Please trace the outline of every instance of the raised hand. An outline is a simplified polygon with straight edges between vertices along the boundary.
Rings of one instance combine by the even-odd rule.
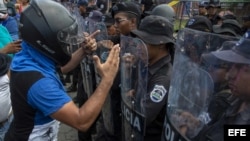
[[[87,54],[91,54],[93,52],[97,49],[97,43],[94,37],[99,33],[100,33],[100,30],[98,30],[96,31],[90,35],[85,36],[85,39],[82,45],[82,49],[83,48],[85,53]]]
[[[120,50],[119,44],[117,44],[112,47],[108,57],[106,61],[104,62],[106,63],[101,63],[100,60],[100,58],[96,55],[93,56],[93,59],[95,63],[97,70],[102,79],[106,79],[105,78],[109,80],[113,81],[113,80],[115,77],[117,73],[119,66],[120,60],[119,56]]]

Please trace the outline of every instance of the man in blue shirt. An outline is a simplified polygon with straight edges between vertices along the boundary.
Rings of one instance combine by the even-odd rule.
[[[21,13],[20,24],[23,25],[20,29],[22,36],[22,50],[14,56],[11,66],[11,76],[10,85],[11,97],[14,119],[8,131],[5,136],[5,141],[36,140],[44,141],[53,140],[57,140],[57,136],[59,125],[59,121],[84,132],[93,124],[99,114],[104,103],[117,72],[119,64],[119,45],[115,45],[111,50],[107,61],[102,65],[98,56],[93,56],[98,72],[102,79],[95,91],[84,105],[78,108],[65,91],[62,83],[56,74],[56,67],[61,65],[61,71],[65,73],[75,68],[85,55],[91,53],[95,50],[97,45],[93,37],[97,32],[87,37],[83,37],[79,38],[79,48],[70,56],[65,47],[64,49],[65,44],[70,45],[69,40],[77,35],[77,22],[64,6],[58,3],[50,0],[32,0],[28,8]]]

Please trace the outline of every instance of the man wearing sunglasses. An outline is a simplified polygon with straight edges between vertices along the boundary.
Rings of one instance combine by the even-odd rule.
[[[139,5],[133,2],[123,2],[119,3],[116,3],[111,9],[111,15],[114,21],[114,26],[119,34],[112,36],[107,37],[115,44],[120,43],[120,37],[121,35],[130,36],[130,32],[135,29],[137,29],[141,16],[141,10]],[[96,140],[109,141],[120,141],[122,133],[121,128],[121,97],[120,92],[121,94],[120,82],[121,84],[120,75],[120,70],[118,70],[118,74],[117,74],[113,84],[110,92],[111,94],[110,96],[112,109],[112,113],[110,113],[113,119],[114,130],[113,134],[108,132],[108,130],[104,128],[102,132],[106,135],[99,137],[98,136]]]

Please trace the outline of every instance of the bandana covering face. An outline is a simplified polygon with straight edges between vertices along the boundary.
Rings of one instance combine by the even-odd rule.
[[[55,65],[55,64],[52,60],[41,53],[29,45],[24,41],[23,41],[21,45],[22,46],[22,50],[16,54],[14,58],[13,59],[11,66],[11,70],[16,71],[38,71],[43,73],[43,75],[47,75],[54,76],[56,72]]]

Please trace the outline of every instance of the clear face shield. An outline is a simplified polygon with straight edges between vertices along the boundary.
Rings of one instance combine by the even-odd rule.
[[[73,53],[77,48],[81,47],[81,46],[84,41],[85,40],[84,35],[80,30],[79,32],[78,23],[76,22],[74,23],[70,26],[58,32],[57,37],[57,38],[62,45],[69,53]]]

